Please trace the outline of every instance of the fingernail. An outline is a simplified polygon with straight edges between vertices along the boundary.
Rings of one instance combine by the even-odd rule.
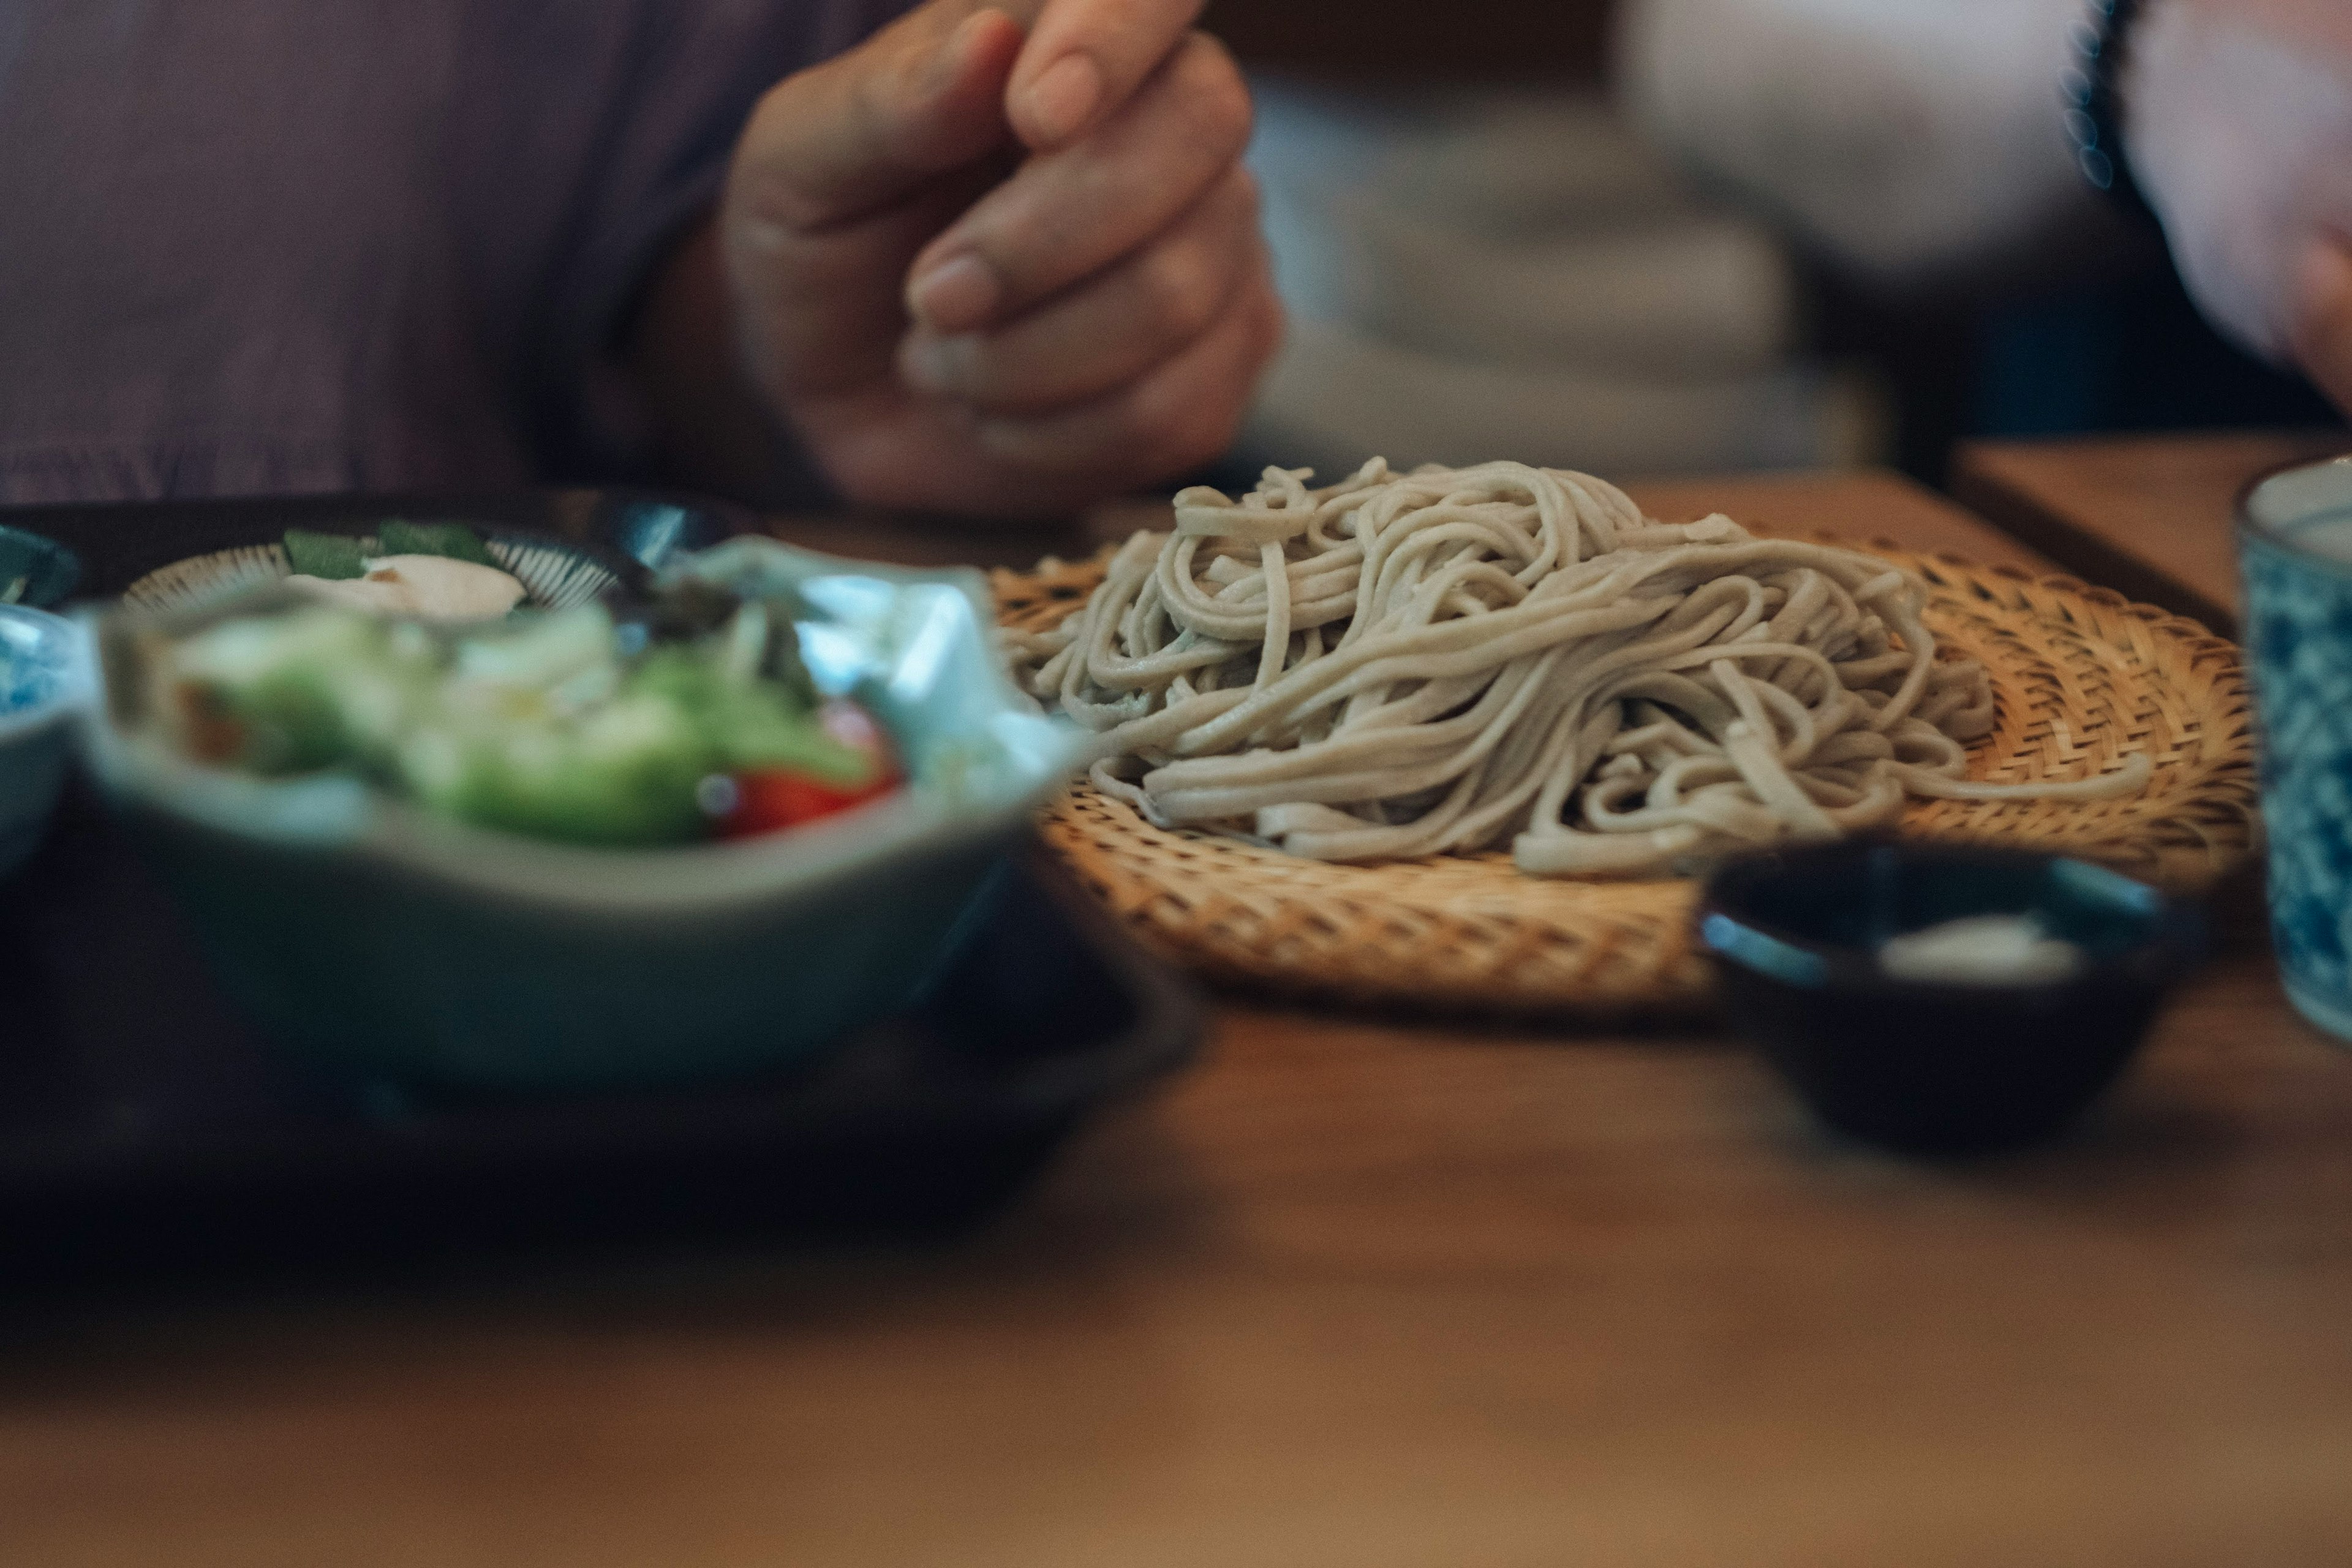
[[[981,325],[996,308],[1003,289],[992,267],[976,254],[964,253],[935,266],[912,282],[908,300],[912,312],[938,332],[952,333]]]
[[[1066,57],[1045,70],[1028,89],[1023,104],[1033,132],[1056,144],[1075,135],[1092,117],[1099,104],[1104,86],[1100,70],[1089,56],[1076,54]]]
[[[959,379],[956,349],[946,340],[919,335],[910,337],[903,343],[898,359],[902,376],[918,390],[935,395],[947,395],[956,390]]]

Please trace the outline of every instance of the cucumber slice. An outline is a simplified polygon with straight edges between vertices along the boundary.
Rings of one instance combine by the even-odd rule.
[[[377,532],[382,556],[417,554],[440,556],[495,568],[499,565],[479,535],[464,524],[454,522],[421,523],[394,520],[382,523]]]
[[[358,579],[363,575],[365,552],[361,541],[349,537],[291,528],[286,531],[283,542],[292,574],[332,580]]]

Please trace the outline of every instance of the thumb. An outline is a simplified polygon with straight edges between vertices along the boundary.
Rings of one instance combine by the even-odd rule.
[[[966,14],[964,6],[944,0],[912,13],[856,50],[787,79],[770,91],[755,110],[739,148],[734,179],[763,216],[802,230],[827,227],[893,204],[940,174],[990,154],[1008,140],[1002,94],[1024,38],[1020,26],[995,8]]]

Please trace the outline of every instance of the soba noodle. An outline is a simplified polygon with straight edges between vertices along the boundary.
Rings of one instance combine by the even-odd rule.
[[[1967,781],[1962,743],[1990,730],[1995,707],[1980,665],[1937,656],[1918,580],[1880,558],[1815,543],[1756,538],[1722,515],[1682,526],[1651,522],[1620,489],[1589,476],[1503,462],[1394,475],[1377,458],[1340,483],[1310,489],[1311,470],[1267,469],[1257,490],[1236,500],[1203,486],[1178,494],[1172,533],[1139,532],[1115,555],[1100,587],[1054,630],[1012,636],[1016,668],[1033,692],[1107,737],[1093,781],[1158,824],[1233,832],[1316,859],[1359,861],[1476,851],[1509,841],[1519,869],[1542,876],[1659,875],[1736,849],[1831,838],[1894,822],[1907,797],[2111,796],[2144,787],[2147,761],[2072,784],[2000,786]]]

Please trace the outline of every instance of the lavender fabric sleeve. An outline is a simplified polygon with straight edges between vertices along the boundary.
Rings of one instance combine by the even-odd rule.
[[[847,47],[900,7],[885,0],[28,0],[0,3],[0,503],[334,489],[486,489],[541,480],[642,477],[642,449],[611,353],[626,310],[662,248],[715,197],[734,139],[760,94],[783,76]]]
[[[836,4],[795,10],[769,0],[703,0],[702,4],[646,7],[597,141],[599,154],[575,216],[578,242],[562,247],[543,299],[546,331],[535,405],[554,414],[545,441],[561,464],[576,471],[628,473],[642,468],[643,437],[630,394],[612,363],[612,350],[651,268],[684,228],[715,205],[735,143],[757,99],[786,71],[847,48],[901,7],[888,3]]]

